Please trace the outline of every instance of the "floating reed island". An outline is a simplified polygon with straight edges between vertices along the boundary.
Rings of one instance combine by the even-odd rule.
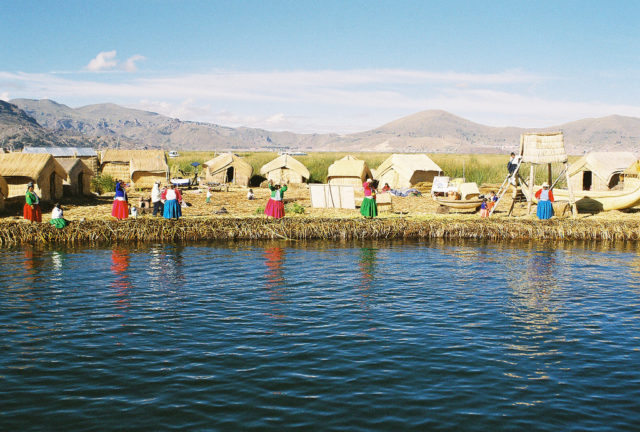
[[[154,219],[143,219],[119,221],[105,221],[95,220],[74,222],[63,229],[58,229],[46,223],[32,224],[21,221],[7,222],[0,225],[0,244],[5,245],[36,244],[76,244],[155,243],[230,240],[327,240],[331,241],[385,239],[467,239],[497,241],[504,240],[565,240],[588,241],[637,241],[640,237],[640,221],[619,221],[572,219],[553,219],[545,222],[527,218],[460,219],[435,216],[427,219],[397,218],[384,218],[371,220],[348,218],[311,218],[299,217],[274,220],[257,217],[227,217],[172,220]]]

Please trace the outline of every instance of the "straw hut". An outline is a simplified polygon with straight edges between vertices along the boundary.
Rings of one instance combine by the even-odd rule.
[[[300,162],[291,156],[284,154],[266,164],[260,169],[260,174],[275,183],[279,183],[281,184],[286,182],[293,183],[303,183],[310,178],[310,174],[307,168]]]
[[[8,185],[8,196],[22,196],[26,193],[27,183],[33,182],[36,192],[42,200],[53,200],[61,198],[63,194],[63,180],[67,175],[63,167],[49,154],[39,154],[10,153],[6,154],[0,154],[0,174],[5,180]]]
[[[79,147],[24,147],[22,151],[24,153],[43,153],[50,154],[59,161],[74,159],[81,159],[87,167],[91,168],[93,175],[97,175],[99,167],[98,156],[96,152],[93,148]]]
[[[553,132],[551,133],[526,133],[521,135],[520,149],[520,153],[523,163],[540,164],[563,163],[567,161],[567,156],[565,150],[563,132]]]
[[[91,179],[94,175],[93,171],[80,159],[63,159],[58,161],[68,175],[63,181],[63,189],[69,188],[71,196],[91,195]]]
[[[386,182],[392,189],[407,188],[421,182],[432,182],[434,177],[438,175],[443,170],[425,154],[393,154],[383,162],[376,170],[376,177],[382,187]]]
[[[5,199],[8,198],[9,193],[8,189],[8,185],[7,183],[1,175],[0,178],[0,210],[3,210],[5,205]],[[0,155],[5,153],[0,151]]]
[[[206,171],[206,181],[217,183],[230,183],[244,186],[248,186],[251,178],[253,174],[253,170],[252,166],[239,156],[231,153],[227,153],[218,156],[213,159],[206,162],[203,165]]]
[[[132,182],[134,188],[152,188],[154,181],[166,181],[168,178],[169,170],[164,151],[160,150],[116,150],[111,149],[103,151],[101,161],[101,174],[110,176],[115,179],[128,180]]]
[[[343,158],[336,161],[331,165],[329,166],[328,171],[327,183],[334,185],[352,185],[355,187],[361,187],[367,178],[373,178],[372,173],[365,161],[357,159],[349,154]]]
[[[612,190],[621,184],[621,175],[638,160],[631,152],[592,152],[583,156],[569,166],[569,177],[574,190],[605,191]]]

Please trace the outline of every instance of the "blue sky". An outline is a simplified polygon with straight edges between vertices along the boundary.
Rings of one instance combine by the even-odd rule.
[[[181,119],[300,132],[351,132],[369,129],[422,110],[442,109],[477,122],[497,126],[545,127],[583,118],[616,114],[640,117],[640,27],[640,1],[303,1],[0,1],[0,99],[49,98],[73,107],[108,102],[154,111]]]

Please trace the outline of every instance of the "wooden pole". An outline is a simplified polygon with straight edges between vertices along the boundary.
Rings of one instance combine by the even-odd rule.
[[[548,183],[550,186],[553,182],[552,175],[552,166],[549,162],[547,169],[548,167]]]
[[[567,183],[567,187],[569,192],[569,198],[572,211],[572,216],[574,219],[577,215],[577,206],[575,201],[575,197],[573,191],[569,175],[569,170],[568,161],[565,161],[564,166],[566,179]]]
[[[533,200],[533,189],[535,178],[535,165],[532,164],[530,170],[529,189],[529,193],[527,209],[527,214],[531,214],[531,208]]]

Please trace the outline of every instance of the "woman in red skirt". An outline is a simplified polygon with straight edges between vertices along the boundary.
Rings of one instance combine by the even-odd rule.
[[[115,195],[111,215],[118,219],[127,219],[129,212],[127,199],[127,195],[122,181],[116,180]]]
[[[39,198],[35,192],[33,184],[29,183],[27,191],[25,197],[26,202],[23,209],[23,213],[24,219],[28,220],[32,222],[42,222],[42,214],[41,209],[39,203]]]
[[[268,202],[265,209],[265,214],[272,217],[277,218],[275,219],[283,218],[285,214],[284,211],[284,205],[283,201],[284,197],[284,193],[287,189],[287,185],[280,187],[280,185],[273,185],[271,180],[268,185],[271,192],[271,197]]]

